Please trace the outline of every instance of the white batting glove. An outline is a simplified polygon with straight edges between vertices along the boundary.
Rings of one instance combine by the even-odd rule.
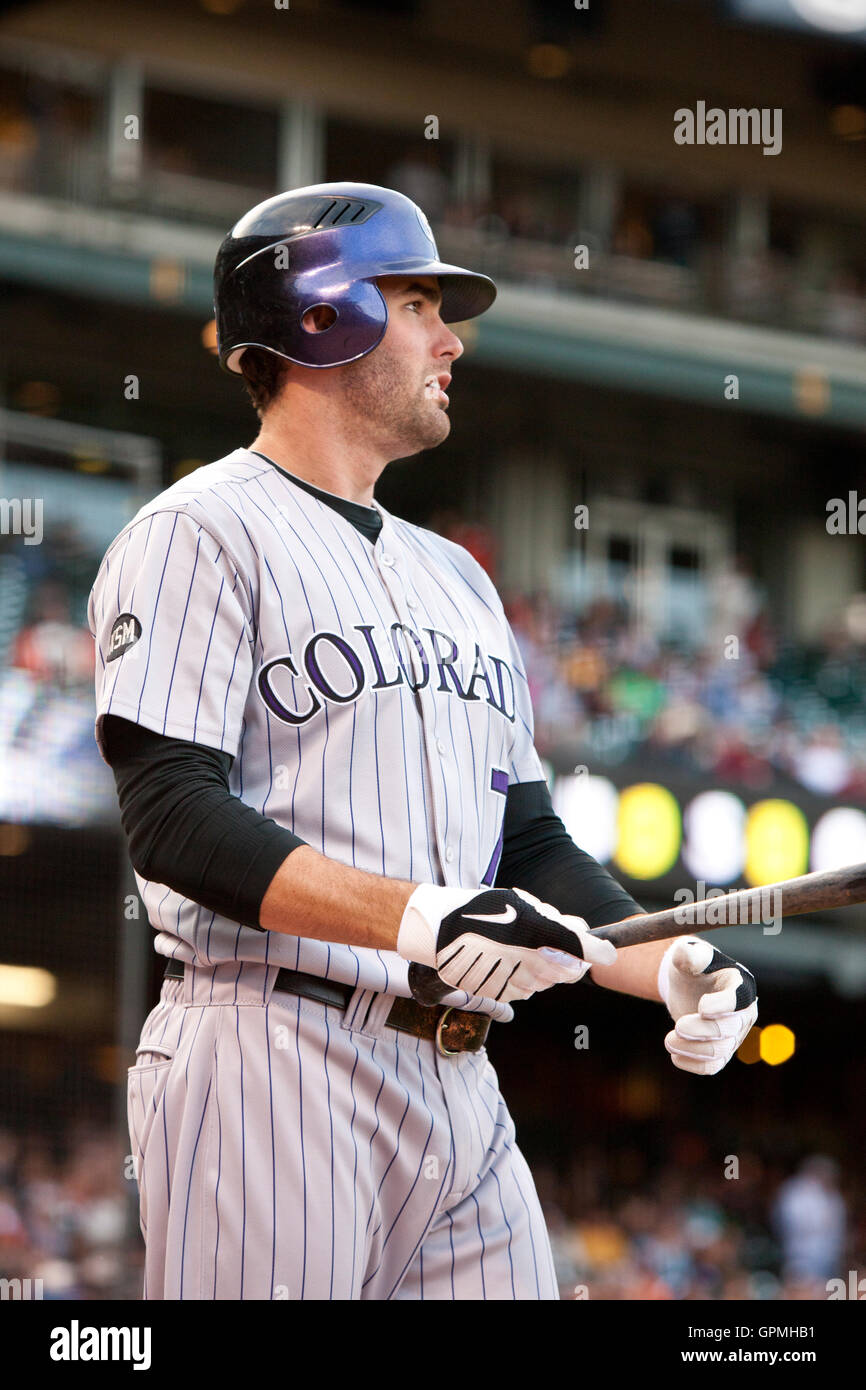
[[[709,942],[699,938],[687,937],[674,942],[661,958],[658,981],[659,992],[677,1026],[665,1037],[665,1045],[675,1067],[701,1075],[714,1075],[727,1064],[757,1019],[757,991],[755,978],[746,967],[720,952]]]
[[[528,997],[555,984],[578,981],[593,964],[612,964],[617,954],[612,943],[593,937],[584,919],[566,915],[523,890],[495,888],[468,889],[422,884],[416,888],[405,907],[395,948],[404,959],[434,968],[446,984],[474,995],[507,1002]]]

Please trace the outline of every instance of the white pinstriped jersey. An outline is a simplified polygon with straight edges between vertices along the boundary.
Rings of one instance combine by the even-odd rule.
[[[190,474],[146,505],[118,536],[104,558],[91,594],[90,625],[97,644],[97,739],[105,714],[116,714],[161,734],[200,743],[231,754],[230,791],[325,854],[347,865],[405,880],[476,887],[493,882],[500,858],[507,786],[545,777],[534,745],[532,710],[523,662],[495,587],[486,572],[462,546],[392,515],[375,501],[383,526],[374,544],[345,517],[257,455],[243,448]],[[205,965],[236,961],[248,984],[262,977],[261,966],[285,966],[375,991],[408,996],[407,963],[394,953],[257,930],[220,917],[165,886],[136,877],[161,954]],[[511,1019],[511,1007],[455,991],[444,1002]]]

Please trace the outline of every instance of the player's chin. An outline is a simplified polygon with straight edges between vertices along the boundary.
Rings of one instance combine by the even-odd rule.
[[[425,421],[426,430],[430,438],[430,442],[426,447],[444,440],[450,432],[451,424],[445,404],[435,403],[427,414]]]
[[[444,411],[437,406],[430,411],[425,411],[422,417],[414,420],[412,428],[405,430],[403,456],[407,457],[435,447],[444,441],[450,432],[450,423]]]

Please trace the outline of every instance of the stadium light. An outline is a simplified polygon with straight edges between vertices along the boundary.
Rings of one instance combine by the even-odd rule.
[[[830,116],[830,123],[833,134],[844,140],[855,141],[866,139],[866,110],[857,105],[846,104],[834,107]]]
[[[10,965],[0,965],[0,1006],[12,1006],[28,1008],[41,1008],[52,1002],[57,993],[57,981],[55,976],[48,971],[37,967],[26,967]]]
[[[773,1024],[762,1028],[760,1035],[760,1055],[762,1060],[769,1065],[776,1066],[788,1060],[794,1054],[796,1043],[795,1035],[791,1029],[782,1024]]]
[[[534,77],[545,79],[557,79],[563,77],[571,65],[571,58],[568,50],[557,44],[549,43],[538,43],[530,48],[527,57],[528,72]]]

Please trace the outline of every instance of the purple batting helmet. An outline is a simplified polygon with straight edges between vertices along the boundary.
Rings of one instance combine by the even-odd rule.
[[[374,281],[379,275],[437,275],[443,297],[441,315],[444,322],[459,322],[479,315],[492,305],[497,289],[488,277],[442,262],[425,215],[410,199],[395,191],[364,183],[325,183],[289,191],[262,202],[241,218],[219,247],[215,265],[214,290],[219,359],[223,367],[238,374],[243,350],[256,345],[300,365],[316,368],[341,365],[363,357],[377,346],[385,332],[388,317],[386,301]],[[325,331],[309,332],[301,324],[306,311],[323,304],[335,311],[335,322]]]

